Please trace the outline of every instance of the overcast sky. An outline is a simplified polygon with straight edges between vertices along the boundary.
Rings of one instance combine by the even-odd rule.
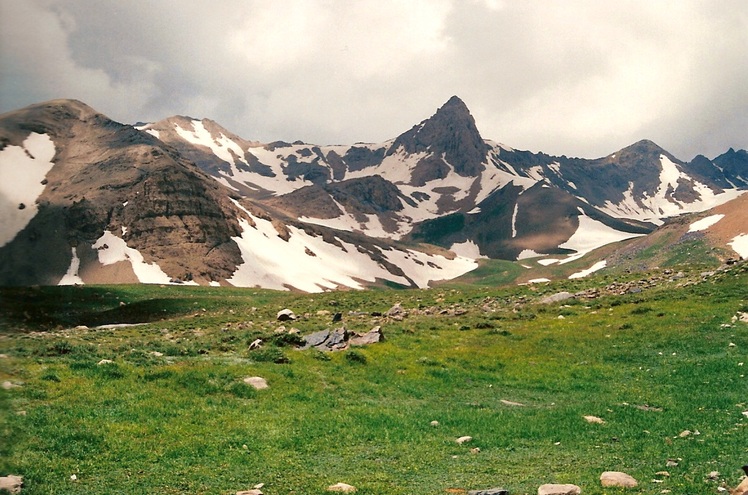
[[[393,138],[429,116],[453,95],[460,96],[471,110],[483,137],[520,149],[593,158],[605,155],[647,137],[685,161],[700,153],[712,158],[730,148],[748,148],[748,0],[665,1],[535,0],[204,0],[0,0],[0,113],[52,98],[78,98],[119,122],[154,121],[176,114],[211,118],[249,141],[300,140],[317,144],[351,144],[358,141],[377,142]]]

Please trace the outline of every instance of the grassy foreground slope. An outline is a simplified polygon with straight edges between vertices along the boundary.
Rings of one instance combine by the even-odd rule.
[[[537,302],[546,294],[607,284],[603,278],[557,284],[508,288],[441,288],[417,291],[367,291],[306,295],[250,290],[158,286],[1,289],[0,379],[9,389],[0,390],[0,474],[21,474],[27,482],[23,493],[115,494],[177,493],[232,494],[264,482],[264,494],[323,494],[327,486],[341,481],[357,486],[359,494],[446,494],[502,486],[513,494],[534,493],[542,483],[575,483],[587,494],[624,493],[624,489],[601,488],[598,475],[607,470],[623,470],[639,480],[639,486],[625,493],[715,494],[720,484],[735,485],[748,458],[748,324],[731,320],[738,312],[748,312],[748,272],[743,264],[705,279],[678,278],[639,292],[546,304]],[[341,325],[361,333],[381,324],[386,342],[334,353],[294,350],[291,327],[304,334]],[[256,391],[242,381],[245,376],[263,376],[271,387]],[[287,307],[301,317],[295,322],[277,323],[276,313]],[[401,318],[377,316],[399,302],[408,314]],[[106,323],[144,323],[141,327],[95,328]],[[247,350],[257,337],[266,341],[260,350]],[[474,438],[461,446],[454,440],[466,434]],[[330,323],[335,312],[343,313],[343,323]],[[605,423],[588,423],[586,415],[600,417]]]

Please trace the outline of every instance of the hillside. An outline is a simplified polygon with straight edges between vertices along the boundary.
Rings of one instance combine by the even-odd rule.
[[[706,276],[689,270],[677,276],[664,270],[611,278],[593,275],[588,279],[510,288],[443,288],[413,291],[354,291],[309,295],[252,289],[144,285],[95,287],[0,288],[0,296],[13,310],[0,313],[0,409],[4,424],[0,434],[0,473],[24,476],[24,493],[235,493],[257,487],[265,495],[296,493],[321,495],[340,481],[370,495],[455,494],[501,487],[513,494],[536,493],[541,484],[570,482],[589,495],[624,492],[600,486],[601,472],[624,471],[639,481],[632,493],[683,493],[708,495],[738,484],[748,450],[748,405],[745,400],[745,349],[748,345],[748,273],[744,262]],[[334,352],[293,349],[327,328],[344,340],[377,329],[384,341]],[[286,307],[296,314],[295,320],[279,321],[278,313]],[[254,389],[261,378],[269,388]]]

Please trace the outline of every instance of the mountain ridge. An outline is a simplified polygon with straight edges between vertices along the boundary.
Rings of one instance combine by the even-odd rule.
[[[159,266],[165,280],[232,284],[254,254],[247,233],[259,233],[264,221],[271,222],[255,245],[277,236],[284,243],[265,247],[279,252],[298,241],[303,264],[321,264],[321,257],[309,255],[332,246],[344,253],[356,244],[375,265],[351,279],[359,266],[334,276],[344,286],[360,288],[374,274],[407,286],[421,286],[457,274],[448,265],[467,269],[482,257],[516,260],[534,255],[579,257],[599,246],[593,242],[579,243],[585,236],[604,244],[650,233],[668,217],[705,210],[738,196],[748,185],[748,152],[731,150],[711,160],[703,156],[684,163],[650,140],[641,140],[607,156],[591,160],[517,150],[483,139],[466,104],[455,95],[419,124],[384,143],[325,146],[295,142],[260,143],[241,138],[210,119],[175,116],[153,123],[131,126],[113,121],[77,100],[52,100],[0,116],[0,156],[33,155],[24,144],[29,136],[48,136],[55,147],[42,193],[24,203],[34,206],[25,212],[3,198],[0,213],[18,217],[40,211],[1,248],[0,283],[56,283],[77,260],[89,280],[142,281],[130,268],[103,268],[101,248],[93,248],[106,232],[122,241],[143,264]],[[331,289],[342,285],[315,271],[315,281],[294,281],[271,276],[272,268],[282,261],[262,252],[255,278],[244,276],[241,283],[279,288]],[[428,260],[396,243],[401,240],[412,245],[425,241],[464,256]],[[24,255],[41,259],[44,249],[54,253],[51,265],[29,269]],[[42,231],[56,232],[53,243],[41,248]],[[0,170],[13,168],[13,160],[5,157]],[[430,267],[429,275],[417,274],[420,266]],[[138,196],[138,209],[126,199]],[[33,275],[23,278],[20,266]],[[123,255],[132,268],[137,263]],[[313,240],[321,235],[326,245]]]

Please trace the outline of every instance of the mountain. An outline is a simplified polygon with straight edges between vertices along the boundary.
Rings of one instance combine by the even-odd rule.
[[[260,143],[243,139],[211,120],[177,116],[135,127],[115,122],[78,101],[60,100],[39,104],[0,116],[0,275],[0,284],[47,284],[79,282],[180,282],[250,286],[313,291],[383,283],[422,288],[434,281],[452,279],[477,266],[476,260],[483,257],[513,260],[544,257],[564,264],[606,244],[647,235],[673,217],[706,210],[738,197],[748,185],[748,152],[731,150],[713,160],[700,156],[683,163],[651,141],[641,141],[605,157],[591,160],[517,150],[483,138],[465,103],[455,96],[413,128],[383,143],[324,146],[295,142]]]
[[[36,105],[0,116],[0,155],[2,228],[0,238],[0,283],[7,285],[74,283],[128,283],[132,282],[222,284],[316,291],[344,286],[357,288],[379,281],[410,287],[425,286],[429,281],[452,278],[476,266],[472,260],[457,258],[450,253],[432,254],[400,248],[389,242],[302,224],[273,213],[261,205],[244,198],[215,179],[195,164],[199,157],[205,170],[221,169],[221,162],[207,160],[198,150],[184,154],[152,134],[112,121],[79,101],[59,100]]]

